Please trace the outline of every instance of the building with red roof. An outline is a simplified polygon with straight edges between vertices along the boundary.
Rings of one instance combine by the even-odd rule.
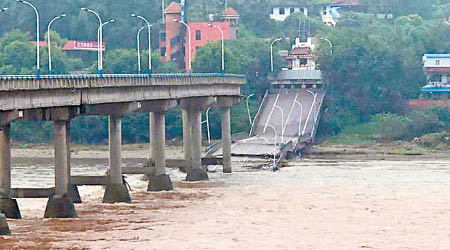
[[[161,60],[165,62],[174,61],[181,67],[188,68],[189,62],[189,47],[188,43],[189,39],[189,34],[182,24],[173,21],[174,19],[181,20],[182,7],[178,3],[173,2],[164,10],[165,19],[165,23],[160,32],[160,38],[159,40],[161,56]],[[224,40],[235,40],[238,34],[239,22],[240,14],[230,6],[221,13],[220,20],[216,21],[202,22],[189,22],[187,23],[191,30],[190,36],[191,44],[191,53],[192,61],[195,60],[195,55],[198,48],[204,46],[209,42],[214,42],[222,40],[222,35],[219,29],[211,26],[216,26],[223,30]]]

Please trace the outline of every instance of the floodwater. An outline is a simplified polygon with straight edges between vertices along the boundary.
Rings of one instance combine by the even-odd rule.
[[[360,160],[297,159],[278,172],[253,168],[256,163],[246,162],[242,159],[235,159],[234,166],[235,172],[230,175],[220,174],[220,168],[210,175],[211,181],[195,183],[182,182],[184,174],[175,169],[168,170],[177,188],[171,192],[151,193],[145,192],[147,183],[141,180],[141,176],[129,176],[128,180],[132,188],[132,204],[102,205],[103,188],[99,187],[80,187],[83,204],[75,205],[80,218],[74,219],[42,219],[46,199],[18,200],[24,219],[8,221],[13,235],[0,238],[0,249],[328,249],[428,249],[439,250],[450,249],[450,160],[428,160],[411,157],[396,161]],[[51,161],[17,159],[13,171],[13,187],[49,187],[53,185],[53,170]],[[82,175],[103,174],[107,169],[107,161],[100,159],[74,159],[73,174]],[[124,159],[124,165],[135,165],[138,161]]]

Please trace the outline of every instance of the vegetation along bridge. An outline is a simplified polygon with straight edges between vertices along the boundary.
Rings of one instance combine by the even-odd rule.
[[[21,218],[20,212],[15,198],[28,198],[43,197],[42,192],[49,197],[44,217],[49,218],[77,217],[73,202],[79,200],[76,185],[85,185],[102,183],[107,187],[103,199],[104,203],[130,202],[131,200],[121,174],[128,173],[146,173],[151,174],[148,190],[153,191],[169,190],[173,188],[170,178],[166,173],[165,140],[165,112],[178,107],[183,111],[183,141],[185,152],[185,164],[188,164],[186,181],[199,181],[208,179],[206,170],[202,167],[201,148],[201,112],[212,105],[221,110],[223,148],[225,153],[223,157],[224,172],[231,173],[231,145],[230,108],[241,100],[240,86],[246,83],[246,79],[241,75],[219,74],[154,74],[150,76],[146,75],[70,75],[32,76],[0,76],[0,211],[9,218]],[[38,120],[52,121],[55,153],[55,188],[46,192],[35,189],[11,189],[11,167],[10,122],[15,121],[29,121]],[[79,115],[109,115],[110,172],[108,176],[100,179],[70,177],[70,120]],[[124,170],[121,166],[121,122],[124,115],[139,111],[150,111],[150,129],[151,155],[155,166],[146,170],[130,169]]]

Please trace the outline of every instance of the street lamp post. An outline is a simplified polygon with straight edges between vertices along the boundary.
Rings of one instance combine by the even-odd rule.
[[[275,71],[274,70],[274,66],[273,53],[273,45],[277,42],[282,40],[282,38],[278,38],[273,41],[272,42],[270,47],[271,51],[271,72]]]
[[[92,13],[98,18],[99,24],[99,28],[97,31],[98,58],[97,62],[98,66],[98,74],[102,75],[102,61],[101,63],[102,57],[102,49],[103,45],[102,38],[102,31],[101,27],[103,23],[101,18],[99,14],[96,12],[90,9],[82,7],[81,10],[86,11]],[[100,29],[100,33],[99,31]]]
[[[187,28],[188,32],[188,50],[189,48],[188,54],[188,58],[189,62],[188,63],[188,73],[191,74],[192,72],[192,66],[191,43],[191,30],[188,24],[187,24],[183,21],[175,19],[172,20],[175,22],[177,22],[182,24]]]
[[[250,126],[254,125],[253,124],[252,118],[250,112],[249,103],[249,99],[255,95],[256,94],[250,94],[246,99],[247,112],[248,114]]]
[[[130,15],[133,17],[134,17],[138,18],[142,20],[147,24],[148,30],[148,41],[149,59],[149,65],[148,74],[151,78],[152,72],[152,66],[151,49],[151,28],[152,26],[147,19],[139,15],[133,14]]]
[[[48,68],[49,66],[49,72],[47,72],[51,75],[53,73],[52,69],[52,65],[51,48],[51,36],[50,29],[53,22],[61,18],[66,16],[66,14],[62,14],[52,19],[48,25],[47,31],[48,37],[48,59],[49,63]]]
[[[330,47],[331,54],[333,54],[333,45],[331,41],[329,39],[321,37],[320,40],[323,40],[329,43]]]
[[[40,47],[39,40],[40,36],[39,23],[39,14],[35,6],[29,2],[22,0],[16,0],[16,2],[21,3],[28,5],[33,8],[34,11],[36,15],[36,51],[37,49],[36,55],[37,59],[36,60],[36,74],[37,78],[40,78]]]
[[[140,34],[143,29],[148,28],[145,26],[143,27],[142,27],[138,30],[137,37],[137,47],[138,63],[138,72],[141,73],[141,64],[140,47]]]
[[[224,32],[222,28],[218,26],[211,24],[207,25],[210,27],[216,28],[220,31],[221,35],[221,39],[222,53],[222,64],[221,73],[224,74],[225,72],[225,65],[224,48]]]
[[[104,26],[111,23],[114,23],[115,21],[116,20],[112,19],[106,22],[101,24],[98,29],[97,33],[100,37],[100,49],[101,47],[100,56],[100,70],[99,72],[100,76],[103,76],[103,43],[102,33],[103,27]]]

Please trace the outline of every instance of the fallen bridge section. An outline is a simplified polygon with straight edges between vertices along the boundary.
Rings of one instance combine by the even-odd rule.
[[[273,157],[277,163],[292,152],[299,152],[306,146],[314,141],[319,120],[320,112],[325,94],[324,90],[316,89],[272,89],[267,91],[260,106],[259,110],[255,117],[249,138],[244,139],[234,142],[232,146],[232,155],[238,156],[261,157]],[[213,155],[221,155],[223,150],[219,149]]]

